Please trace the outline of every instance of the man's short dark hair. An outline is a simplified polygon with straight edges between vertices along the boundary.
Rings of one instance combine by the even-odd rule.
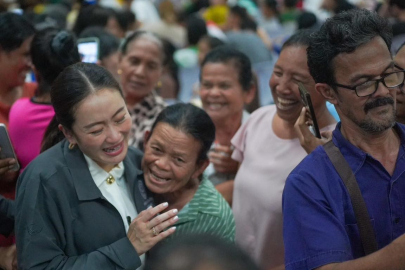
[[[31,23],[22,16],[14,13],[4,12],[6,13],[0,13],[0,49],[9,52],[14,50],[20,47],[25,40],[35,34],[35,30]]]
[[[335,82],[333,60],[336,56],[342,53],[350,53],[354,51],[360,46],[369,42],[376,37],[380,36],[384,40],[387,45],[387,51],[391,47],[392,37],[392,30],[387,20],[381,17],[374,12],[363,9],[354,9],[349,11],[343,12],[327,20],[320,30],[312,34],[310,44],[307,50],[308,62],[309,70],[316,83],[325,83],[331,85]]]

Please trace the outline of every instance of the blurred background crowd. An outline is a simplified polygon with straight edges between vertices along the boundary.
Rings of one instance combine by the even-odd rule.
[[[339,12],[359,7],[377,11],[382,15],[390,18],[394,26],[394,35],[399,40],[392,45],[397,48],[401,43],[405,31],[403,23],[404,19],[404,3],[399,0],[384,1],[380,0],[235,0],[196,0],[190,1],[184,0],[152,1],[148,0],[126,1],[115,0],[83,1],[60,0],[56,1],[23,0],[19,1],[1,0],[0,11],[11,11],[24,14],[37,30],[54,27],[73,31],[77,38],[97,36],[100,40],[99,62],[118,78],[118,48],[121,40],[133,31],[142,29],[154,33],[163,40],[166,57],[163,75],[157,91],[168,105],[178,101],[198,103],[197,85],[200,63],[207,52],[217,46],[226,44],[244,53],[249,57],[256,75],[258,91],[247,111],[252,111],[259,106],[273,103],[268,84],[271,73],[281,47],[285,40],[296,31],[302,29],[318,29],[325,19]]]

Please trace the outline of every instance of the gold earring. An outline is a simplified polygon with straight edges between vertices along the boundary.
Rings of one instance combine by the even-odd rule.
[[[159,80],[156,85],[157,88],[161,88],[162,86],[162,82]]]
[[[122,74],[122,70],[120,69],[118,69],[117,72],[117,74],[121,75]]]
[[[75,144],[71,143],[70,142],[68,147],[71,151],[75,146]]]

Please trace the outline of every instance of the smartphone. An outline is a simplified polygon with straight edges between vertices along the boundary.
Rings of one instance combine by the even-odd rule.
[[[99,39],[95,37],[89,37],[91,38],[86,38],[78,39],[78,50],[82,60],[82,62],[91,63],[97,63],[99,56]]]
[[[312,125],[314,135],[318,138],[321,138],[321,133],[320,135],[319,127],[317,122],[315,112],[312,103],[311,97],[309,93],[301,82],[297,82],[298,85],[301,98],[301,100],[303,104],[307,109],[310,113],[312,119],[313,125],[313,127]]]
[[[5,125],[4,124],[0,124],[0,148],[1,146],[0,155],[0,159],[10,158],[14,158],[17,162],[16,162],[11,170],[12,171],[17,171],[21,168],[19,164],[12,145]]]

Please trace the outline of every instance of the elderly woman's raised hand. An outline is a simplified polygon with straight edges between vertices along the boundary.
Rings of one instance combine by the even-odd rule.
[[[177,213],[178,213],[177,209],[173,209],[162,214],[158,214],[168,207],[168,203],[163,203],[153,208],[149,208],[141,212],[132,222],[129,228],[127,235],[130,241],[139,255],[143,254],[149,250],[157,243],[170,235],[175,232],[175,227],[167,228],[172,225],[178,220]]]
[[[214,165],[215,170],[220,173],[236,173],[238,169],[239,163],[231,158],[232,153],[233,151],[231,147],[222,145],[216,144],[214,148],[208,154],[210,162]]]

